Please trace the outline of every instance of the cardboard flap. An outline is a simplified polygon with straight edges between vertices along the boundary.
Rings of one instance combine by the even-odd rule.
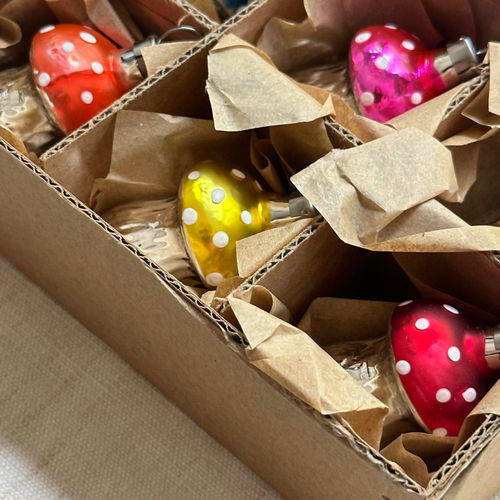
[[[276,68],[265,54],[233,35],[227,35],[211,51],[208,58],[209,76],[207,83],[207,89],[212,108],[216,130],[237,131],[270,126],[312,121],[334,113],[333,103],[329,93],[317,88],[299,85]]]
[[[358,435],[372,447],[377,448],[380,442],[383,420],[388,411],[387,407],[357,384],[345,371],[304,332],[244,301],[230,297],[229,303],[249,343],[246,353],[250,362],[282,385],[296,396],[324,415],[335,415],[344,418]]]

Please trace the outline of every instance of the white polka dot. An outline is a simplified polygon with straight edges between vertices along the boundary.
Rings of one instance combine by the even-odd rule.
[[[38,78],[38,83],[40,87],[44,87],[48,85],[50,83],[51,79],[49,74],[44,72],[41,72]]]
[[[97,40],[96,39],[93,35],[87,32],[80,32],[80,36],[82,40],[86,41],[86,42],[94,44]]]
[[[255,185],[257,190],[262,192],[263,190],[263,189],[260,183],[258,182],[260,181],[255,180]]]
[[[454,307],[447,304],[443,304],[443,307],[450,312],[454,314],[459,314],[459,311],[455,308]]]
[[[216,286],[223,280],[223,276],[222,274],[217,272],[213,272],[213,273],[208,274],[205,279],[210,286]]]
[[[415,49],[415,44],[413,41],[409,40],[404,40],[402,43],[403,48],[407,49],[407,50],[411,51]]]
[[[435,429],[431,432],[435,435],[443,437],[447,436],[448,432],[445,428],[440,427]]]
[[[39,33],[45,33],[51,31],[55,29],[55,26],[53,25],[49,25],[42,27],[39,31]]]
[[[199,171],[193,171],[188,174],[188,179],[193,180],[195,180],[199,178],[201,174],[200,173]]]
[[[218,231],[213,237],[213,244],[219,248],[224,248],[229,242],[229,236],[223,231]]]
[[[251,214],[250,212],[245,210],[241,212],[241,220],[242,220],[244,224],[248,225],[252,223],[253,219]]]
[[[459,361],[461,357],[461,353],[458,347],[454,346],[453,346],[448,349],[448,356],[452,361],[457,362]]]
[[[195,223],[197,221],[198,215],[196,211],[194,209],[190,208],[186,208],[183,212],[182,217],[183,222],[187,225],[191,225]]]
[[[92,93],[88,91],[84,91],[81,95],[81,98],[84,103],[88,104],[92,103],[93,99],[93,95]]]
[[[397,26],[393,24],[386,24],[385,27],[390,29],[395,30],[397,29]]]
[[[418,105],[421,103],[422,103],[423,98],[421,93],[417,92],[414,92],[411,97],[411,101],[414,105]]]
[[[223,201],[225,197],[225,193],[223,189],[219,188],[215,188],[212,192],[211,197],[212,201],[214,204],[218,204],[222,202]]]
[[[365,92],[361,94],[360,98],[361,104],[363,104],[365,106],[369,106],[373,104],[375,99],[374,95],[370,92]]]
[[[386,58],[382,57],[378,57],[375,61],[375,65],[378,69],[383,70],[387,69],[389,62]]]
[[[428,320],[425,318],[419,318],[415,323],[415,327],[420,330],[424,330],[428,328],[430,324]]]
[[[245,179],[246,177],[246,175],[241,171],[237,169],[232,169],[231,172],[236,178],[241,179]]]
[[[411,371],[411,367],[410,363],[405,360],[401,360],[396,363],[396,369],[399,374],[403,375],[407,375]]]
[[[473,388],[468,388],[467,390],[462,393],[462,396],[466,402],[471,402],[475,401],[477,397],[477,393],[475,389]]]
[[[355,37],[355,42],[357,43],[361,43],[365,42],[370,39],[371,35],[371,32],[367,31],[359,34]]]
[[[436,396],[436,400],[441,403],[445,403],[451,400],[451,393],[448,389],[444,388],[442,388],[437,391]]]
[[[399,304],[398,307],[406,306],[407,305],[413,302],[413,300],[407,300],[409,301],[405,301]]]
[[[74,44],[71,42],[64,42],[62,46],[63,51],[67,53],[71,53],[75,48]]]
[[[93,71],[97,74],[102,74],[104,70],[104,69],[101,63],[97,62],[92,62],[91,67]]]

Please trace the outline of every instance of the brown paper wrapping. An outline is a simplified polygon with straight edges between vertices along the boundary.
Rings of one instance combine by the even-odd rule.
[[[490,68],[490,74],[491,82],[489,100],[488,104],[490,113],[497,115],[500,115],[500,43],[490,43],[489,46]]]
[[[112,152],[109,167],[106,172],[89,172],[93,185],[88,205],[101,215],[120,204],[176,197],[181,179],[186,169],[199,162],[208,159],[235,164],[269,181],[280,178],[287,179],[281,167],[280,158],[270,138],[257,140],[254,132],[229,133],[216,131],[212,121],[145,112],[121,111],[116,115]],[[250,276],[311,223],[313,219],[306,219],[260,233],[237,243],[238,268],[241,277]],[[311,139],[296,147],[299,157],[305,158],[314,157],[327,147],[324,136],[320,135],[320,146],[315,148],[313,137],[305,135]],[[205,296],[205,300],[217,308],[232,289],[232,284],[223,282],[218,288],[216,293]],[[286,140],[287,130],[282,130],[279,135],[279,147],[284,149],[294,136],[295,129],[291,128],[290,140]],[[262,162],[263,155],[257,151],[256,146],[265,142],[266,146],[265,167]],[[282,182],[283,193],[288,183]],[[319,123],[311,125],[317,131]]]
[[[408,433],[402,435],[381,451],[381,453],[385,458],[394,462],[401,466],[407,474],[419,484],[425,488],[428,484],[433,472],[439,469],[450,456],[456,439],[452,437],[438,437],[433,435],[420,433]]]
[[[240,299],[230,298],[229,303],[249,343],[246,353],[250,362],[299,398],[324,415],[328,415],[343,418],[366,443],[375,448],[379,446],[383,420],[388,408],[362,388],[329,356],[304,332]]]
[[[230,295],[230,297],[242,300],[290,324],[294,323],[293,317],[287,307],[274,295],[264,287],[257,285],[253,285],[247,288],[233,288],[230,294],[226,292],[226,297]],[[232,324],[241,329],[238,320],[227,300],[220,301],[220,306],[222,306],[221,315],[227,319]],[[215,304],[212,301],[212,306]]]
[[[292,181],[301,193],[312,202],[344,242],[371,250],[403,252],[431,252],[486,251],[500,248],[500,228],[487,226],[471,226],[442,205],[438,200],[455,201],[460,191],[450,151],[435,139],[417,129],[407,128],[357,148],[343,151],[333,151],[293,177]],[[462,172],[460,178],[468,183],[468,176]],[[468,165],[474,173],[476,165]]]
[[[298,84],[276,69],[268,57],[262,52],[234,35],[227,35],[211,51],[208,59],[209,75],[207,82],[207,89],[212,107],[216,130],[235,131],[301,122],[309,122],[334,113],[333,103],[329,93],[323,90]]]

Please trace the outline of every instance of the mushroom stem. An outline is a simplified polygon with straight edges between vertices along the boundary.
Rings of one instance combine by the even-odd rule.
[[[287,197],[277,197],[273,195],[269,202],[269,207],[272,227],[278,227],[303,218],[312,218],[320,214],[309,201],[298,193],[293,193]]]
[[[493,369],[497,369],[500,368],[500,326],[496,327],[485,332],[485,356],[489,366]]]

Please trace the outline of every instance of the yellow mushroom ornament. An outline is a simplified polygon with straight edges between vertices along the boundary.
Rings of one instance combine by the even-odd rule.
[[[223,280],[237,275],[236,242],[244,238],[304,217],[313,217],[319,214],[308,201],[297,193],[286,197],[265,192],[259,182],[241,167],[216,161],[206,160],[188,169],[181,182],[178,199],[151,201],[118,206],[102,216],[105,219],[153,260],[186,284],[192,286],[202,285],[207,288],[214,288]]]

